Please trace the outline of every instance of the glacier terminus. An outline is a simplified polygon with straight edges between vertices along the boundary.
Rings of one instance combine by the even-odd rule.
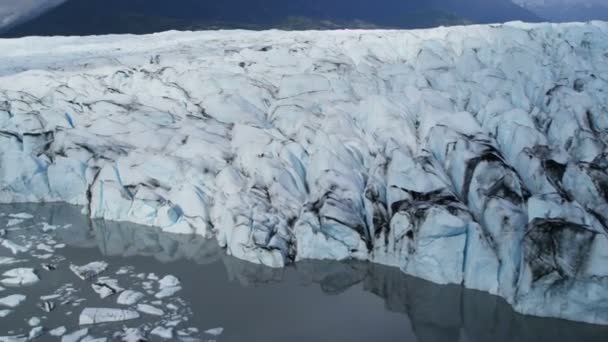
[[[415,30],[267,31],[168,32],[143,36],[33,37],[0,41],[0,202],[65,202],[82,206],[90,217],[159,227],[166,232],[201,235],[215,239],[232,256],[276,268],[305,259],[362,260],[398,267],[402,272],[441,284],[457,284],[503,297],[520,313],[608,325],[608,23],[533,24],[513,23]],[[137,312],[96,311],[82,312],[84,322],[138,316]],[[8,279],[32,279],[28,272],[18,272]],[[179,287],[167,279],[166,292]]]

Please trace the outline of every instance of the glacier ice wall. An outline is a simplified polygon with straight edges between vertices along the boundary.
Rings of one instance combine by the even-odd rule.
[[[276,268],[300,259],[359,259],[395,266],[407,273],[442,284],[453,283],[503,296],[521,313],[608,324],[608,23],[594,22],[585,24],[531,25],[519,23],[409,31],[263,32],[229,31],[189,33],[173,32],[144,36],[117,36],[0,40],[0,202],[64,201],[85,206],[92,217],[157,226],[166,231],[213,236],[233,256]]]

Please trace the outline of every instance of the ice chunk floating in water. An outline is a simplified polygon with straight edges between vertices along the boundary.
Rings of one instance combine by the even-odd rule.
[[[107,262],[96,261],[82,266],[70,265],[70,269],[80,278],[84,280],[89,280],[94,278],[100,274],[105,271],[108,266]]]
[[[517,23],[410,31],[268,32],[173,32],[144,36],[116,36],[79,38],[33,38],[0,41],[0,202],[66,201],[84,206],[91,217],[159,226],[166,231],[213,236],[233,256],[276,268],[303,259],[359,259],[396,266],[407,273],[443,284],[453,283],[503,296],[521,313],[608,324],[608,149],[608,96],[608,23],[594,22],[584,24],[532,25]],[[174,295],[180,285],[158,289],[158,298]],[[95,267],[92,272],[74,271],[82,278],[98,275]]]
[[[80,325],[98,324],[100,323],[117,322],[125,321],[139,318],[139,315],[136,311],[119,309],[103,308],[85,308],[80,315],[79,322]]]
[[[18,306],[26,299],[26,295],[14,294],[16,295],[5,296],[7,297],[0,298],[0,306],[8,307],[10,308],[14,308]]]
[[[38,282],[39,278],[36,274],[33,268],[17,268],[4,272],[2,275],[5,279],[0,279],[0,284],[7,286],[11,286],[15,287],[20,286],[25,286],[32,285]]]
[[[144,297],[144,294],[137,291],[128,290],[121,292],[117,299],[117,303],[123,305],[131,305],[135,304]]]

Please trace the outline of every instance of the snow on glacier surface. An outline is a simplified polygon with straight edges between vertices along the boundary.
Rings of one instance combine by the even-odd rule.
[[[439,283],[454,283],[500,295],[524,313],[608,324],[608,155],[605,148],[608,141],[608,23],[592,22],[584,24],[532,25],[517,23],[407,31],[263,32],[229,31],[207,32],[172,32],[143,36],[107,36],[80,38],[29,38],[0,41],[0,202],[64,201],[85,206],[92,217],[160,226],[164,231],[215,236],[222,247],[238,258],[276,267],[302,259],[361,259],[396,266],[405,272]]]

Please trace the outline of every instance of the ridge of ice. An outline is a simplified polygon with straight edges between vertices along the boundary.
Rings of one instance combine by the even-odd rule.
[[[85,206],[91,217],[157,226],[167,231],[212,236],[233,256],[276,268],[303,259],[360,259],[395,266],[410,274],[439,283],[454,283],[500,295],[522,313],[608,324],[608,120],[606,115],[608,80],[608,24],[603,22],[533,25],[516,23],[403,31],[265,32],[171,32],[142,36],[104,36],[78,39],[33,37],[0,41],[0,202],[64,201]],[[177,285],[160,289],[159,297],[178,289]]]

